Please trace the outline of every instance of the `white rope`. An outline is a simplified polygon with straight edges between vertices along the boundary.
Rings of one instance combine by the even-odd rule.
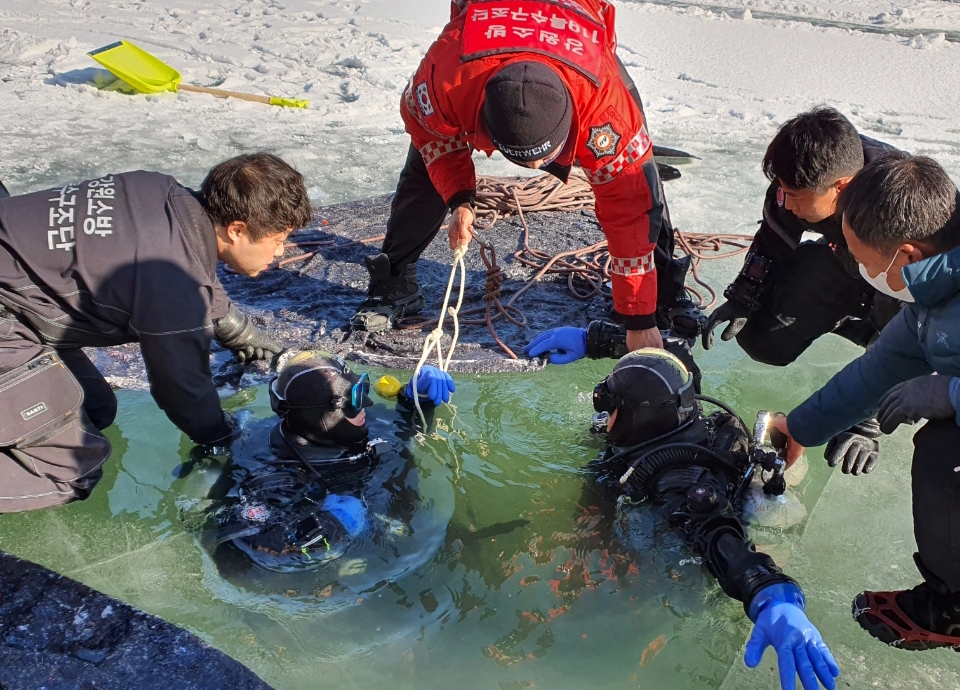
[[[442,372],[447,372],[452,359],[459,335],[459,327],[458,314],[463,301],[466,281],[466,271],[464,259],[467,249],[467,245],[461,245],[454,252],[454,260],[437,325],[425,338],[422,353],[411,380],[411,389],[416,409],[426,432],[427,423],[419,401],[419,394],[417,388],[419,374],[432,350],[436,348],[438,367]],[[441,342],[443,335],[443,329],[444,318],[448,312],[453,320],[454,333],[451,344],[445,361],[443,354]],[[460,273],[459,296],[455,307],[449,307],[453,284],[458,268]]]

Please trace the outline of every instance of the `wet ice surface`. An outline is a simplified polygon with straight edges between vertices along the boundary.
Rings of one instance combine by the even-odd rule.
[[[441,409],[441,434],[412,447],[419,470],[431,480],[421,508],[445,525],[442,547],[415,571],[372,587],[336,613],[304,602],[305,594],[252,597],[222,578],[195,535],[180,519],[180,501],[202,492],[206,476],[173,477],[190,447],[143,393],[121,392],[121,417],[109,432],[116,453],[91,500],[59,510],[0,519],[0,547],[43,563],[188,628],[249,665],[276,687],[549,687],[776,688],[772,652],[755,673],[742,668],[740,651],[750,623],[651,514],[610,517],[590,496],[578,471],[599,449],[586,434],[590,390],[611,364],[584,362],[566,368],[500,376],[457,375],[457,411]],[[312,197],[322,205],[380,195],[393,189],[408,144],[398,114],[399,92],[448,15],[446,0],[330,2],[82,2],[7,0],[0,9],[0,177],[15,194],[127,168],[160,169],[196,186],[211,165],[236,153],[266,148],[293,161],[306,174]],[[794,2],[713,0],[701,7],[618,4],[619,53],[642,90],[654,139],[704,158],[667,187],[675,224],[692,231],[752,232],[766,185],[758,166],[764,148],[782,121],[817,102],[835,104],[861,131],[911,151],[935,156],[957,180],[960,169],[960,111],[954,82],[960,70],[960,46],[946,39],[960,27],[957,2],[879,0]],[[811,618],[818,623],[844,669],[840,687],[933,688],[960,686],[960,659],[951,652],[907,653],[875,643],[849,616],[850,600],[863,588],[887,589],[915,585],[909,495],[910,429],[884,441],[881,461],[871,477],[831,476],[819,448],[809,451],[809,476],[796,492],[809,517],[787,531],[755,527],[753,537],[805,586]],[[790,410],[858,352],[838,339],[825,338],[788,369],[774,369],[751,362],[732,344],[697,354],[707,389],[749,417],[759,408]],[[84,52],[120,38],[132,39],[182,71],[187,82],[312,99],[310,111],[278,109],[191,94],[130,97],[95,90],[93,64]],[[350,283],[363,279],[356,247],[328,265]],[[252,388],[229,400],[231,406],[269,415],[263,388]],[[326,318],[329,335],[363,288],[346,286]],[[265,286],[288,280],[309,288],[327,264],[316,260],[303,275],[271,276]],[[736,261],[706,266],[705,275],[722,287],[736,272]],[[292,338],[305,336],[261,294],[261,318],[282,320]],[[501,258],[515,247],[518,230],[509,224],[494,238]],[[446,262],[439,244],[425,263],[425,274],[437,282]],[[891,29],[887,34],[814,26],[810,19]],[[371,214],[372,227],[344,227],[343,236],[380,234],[384,227]],[[258,284],[238,282],[230,288],[253,307]],[[495,158],[480,170],[501,175],[513,171]],[[305,296],[295,309],[315,319],[328,311],[309,312]],[[505,328],[503,334],[521,344],[525,335]],[[119,355],[136,365],[136,352]]]
[[[413,369],[421,356],[424,337],[435,324],[374,334],[350,331],[349,320],[365,297],[369,275],[362,258],[378,253],[380,244],[350,244],[356,240],[382,234],[389,210],[389,195],[366,200],[324,207],[310,227],[291,236],[291,241],[334,241],[338,246],[289,250],[287,258],[317,250],[313,256],[251,279],[220,269],[220,279],[233,301],[254,319],[255,323],[292,350],[313,348],[333,352],[351,360],[379,366]],[[600,295],[585,301],[572,298],[565,275],[547,276],[525,291],[514,304],[528,321],[526,327],[511,323],[492,308],[494,326],[499,337],[518,357],[513,359],[498,346],[484,321],[486,270],[475,242],[465,259],[467,271],[458,342],[449,369],[454,372],[535,371],[545,363],[525,357],[522,350],[541,331],[563,325],[587,326],[590,320],[610,317],[610,300]],[[530,246],[552,254],[593,244],[604,238],[591,211],[529,214]],[[505,305],[538,271],[523,265],[512,255],[522,247],[523,227],[518,217],[510,217],[477,235],[495,247],[497,262],[504,274],[500,299]],[[451,274],[452,258],[443,231],[418,263],[418,279],[427,304],[421,315],[433,319],[439,316],[441,302]],[[146,373],[136,344],[86,352],[115,386],[147,391]],[[228,390],[264,383],[273,375],[271,367],[261,362],[242,367],[216,345],[212,360],[216,384]],[[446,316],[441,344],[447,357],[454,330],[452,320]],[[449,305],[456,305],[460,279],[459,272]],[[427,363],[437,365],[437,356],[432,353]]]
[[[413,369],[421,355],[424,337],[434,326],[374,334],[349,332],[349,320],[365,297],[369,277],[362,258],[379,252],[379,244],[343,246],[349,241],[382,234],[389,211],[389,196],[323,208],[315,228],[295,234],[296,240],[336,240],[341,247],[322,248],[311,259],[297,262],[255,280],[225,274],[221,280],[233,300],[286,345],[300,348],[317,347],[335,352],[353,360],[381,366]],[[542,330],[561,325],[587,326],[591,318],[609,317],[610,302],[601,296],[583,302],[571,298],[565,275],[549,276],[528,290],[514,303],[528,319],[529,327],[518,326],[501,317],[492,321],[500,338],[520,359],[512,359],[497,345],[484,320],[486,272],[476,242],[465,258],[467,271],[459,337],[451,365],[452,372],[530,371],[543,366],[523,356],[523,347]],[[552,254],[585,246],[604,239],[593,212],[531,214],[528,218],[531,246]],[[523,229],[519,218],[502,219],[478,235],[495,247],[497,263],[504,271],[500,300],[504,304],[532,279],[537,270],[523,266],[512,255],[522,247]],[[421,316],[437,319],[452,269],[452,256],[443,230],[417,263],[418,279],[427,304]],[[441,342],[446,356],[455,329],[448,314],[444,324],[445,337]],[[449,304],[456,305],[460,280],[458,272]],[[428,362],[437,364],[435,354]],[[479,308],[481,313],[466,313]]]

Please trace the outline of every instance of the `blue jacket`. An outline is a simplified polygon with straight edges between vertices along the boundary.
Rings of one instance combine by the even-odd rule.
[[[897,383],[932,373],[954,377],[960,376],[960,247],[904,267],[902,274],[916,302],[907,305],[882,331],[877,342],[860,357],[849,364],[820,389],[788,415],[788,425],[791,435],[802,445],[809,447],[821,446],[837,434],[876,414],[880,397]],[[950,397],[955,409],[960,408],[960,379],[954,378],[950,387]]]

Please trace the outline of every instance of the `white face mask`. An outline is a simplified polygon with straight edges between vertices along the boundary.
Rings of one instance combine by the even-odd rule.
[[[862,263],[858,264],[860,273],[866,282],[882,293],[904,302],[913,303],[915,301],[907,286],[900,290],[895,290],[890,287],[887,281],[887,273],[894,263],[899,253],[898,251],[894,256],[887,268],[876,277],[871,277]]]

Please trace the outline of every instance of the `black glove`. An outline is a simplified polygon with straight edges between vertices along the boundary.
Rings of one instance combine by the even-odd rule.
[[[876,421],[871,419],[860,423],[831,439],[826,448],[824,457],[830,467],[835,467],[842,461],[842,473],[858,476],[862,473],[869,474],[875,466],[879,456],[879,445],[876,439],[881,435],[879,427]]]
[[[914,424],[921,419],[947,419],[955,416],[956,412],[950,399],[949,390],[952,376],[925,375],[895,385],[880,399],[878,417],[881,431],[887,434],[891,433],[902,423]]]
[[[703,331],[702,344],[705,350],[711,349],[714,344],[714,331],[721,323],[729,322],[721,335],[721,340],[726,342],[734,338],[745,326],[747,319],[754,310],[742,303],[734,300],[729,300],[715,309],[711,314]]]
[[[254,360],[271,359],[285,349],[281,344],[256,327],[248,316],[231,304],[227,315],[215,322],[215,339],[219,344],[233,352],[237,361],[241,363]]]

